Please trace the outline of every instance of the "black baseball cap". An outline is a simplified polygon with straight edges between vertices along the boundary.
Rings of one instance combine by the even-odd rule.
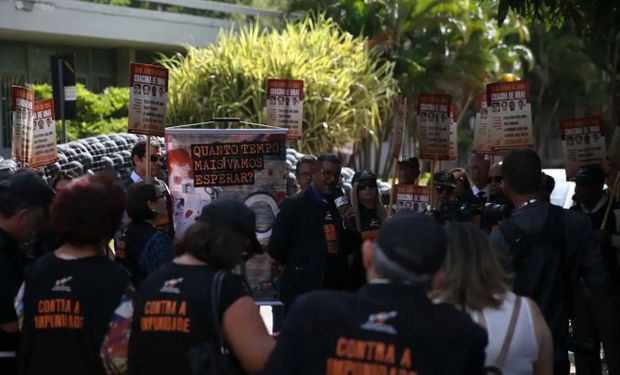
[[[418,275],[432,275],[439,270],[444,260],[446,253],[447,241],[445,232],[441,224],[427,216],[420,213],[410,211],[398,212],[383,225],[379,232],[377,244],[386,256],[404,269]]]
[[[414,157],[410,157],[410,158],[399,160],[398,163],[400,165],[405,165],[417,170],[421,167],[420,166],[418,158]]]
[[[353,175],[352,179],[352,183],[354,183],[366,180],[376,181],[377,177],[375,174],[368,170],[361,170],[363,171],[358,171]]]
[[[442,171],[435,173],[433,176],[433,185],[449,187],[456,188],[457,184],[457,181],[453,174],[447,171]]]
[[[251,242],[249,253],[253,254],[262,254],[263,250],[256,236],[256,215],[250,208],[238,200],[227,198],[217,199],[203,207],[200,215],[195,220],[212,224],[216,226],[221,226],[228,227],[241,234],[246,235]]]
[[[605,181],[606,174],[603,169],[599,164],[588,164],[580,167],[578,174],[571,179],[578,185],[604,185]]]

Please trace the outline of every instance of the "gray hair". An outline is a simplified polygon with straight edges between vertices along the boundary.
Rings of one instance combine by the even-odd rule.
[[[419,274],[406,270],[396,262],[388,258],[382,249],[376,245],[375,245],[373,253],[373,262],[376,273],[382,278],[392,281],[398,281],[416,284],[422,287],[428,287],[433,275],[431,274]]]

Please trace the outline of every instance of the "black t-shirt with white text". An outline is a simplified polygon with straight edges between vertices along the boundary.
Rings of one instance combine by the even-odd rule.
[[[486,333],[465,314],[446,304],[435,304],[427,298],[425,292],[411,285],[385,282],[364,285],[357,293],[330,291],[319,291],[308,293],[297,298],[285,321],[276,346],[260,374],[337,375],[395,374],[400,375],[482,375],[487,339]]]
[[[188,353],[191,349],[215,338],[212,313],[210,292],[215,270],[208,266],[192,265],[182,265],[171,263],[163,266],[147,277],[141,287],[138,299],[135,305],[133,325],[129,346],[129,363],[130,373],[154,375],[159,374],[191,375],[192,371],[188,359]],[[247,284],[242,277],[229,273],[224,277],[218,311],[220,323],[224,313],[235,301],[250,294]]]
[[[58,258],[54,253],[48,253],[33,264],[25,279],[23,302],[24,315],[20,353],[20,374],[104,374],[99,352],[113,313],[130,284],[129,275],[121,266],[102,256],[96,256],[67,260]]]

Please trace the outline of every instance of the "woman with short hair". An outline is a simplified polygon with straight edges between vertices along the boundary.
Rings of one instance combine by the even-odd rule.
[[[172,242],[168,235],[156,228],[155,224],[157,220],[167,215],[165,194],[156,183],[143,181],[131,185],[128,189],[127,213],[131,221],[127,228],[123,231],[116,247],[115,259],[129,271],[133,284],[138,288],[147,276],[162,265],[171,261],[175,255],[172,246]]]
[[[486,368],[499,368],[504,375],[549,375],[553,373],[553,345],[550,331],[542,314],[535,302],[528,298],[516,295],[510,291],[508,280],[491,246],[486,234],[471,223],[453,222],[446,225],[448,240],[448,252],[443,266],[435,283],[434,297],[443,302],[448,303],[470,314],[473,320],[487,330],[489,341],[486,350]]]
[[[262,368],[275,343],[267,331],[245,281],[241,276],[231,273],[231,269],[243,262],[246,256],[261,251],[255,233],[256,218],[253,212],[241,202],[228,199],[219,199],[204,207],[196,223],[189,227],[176,246],[179,256],[150,275],[142,285],[136,305],[129,344],[129,369],[132,374],[161,374],[192,375],[192,365],[197,366],[207,353],[213,355],[203,344],[207,342],[216,353],[221,353],[216,343],[219,337],[217,327],[221,328],[223,342],[230,350],[228,365],[236,370],[221,373],[237,374],[241,372],[255,372]],[[216,363],[221,366],[225,361],[217,354]]]
[[[110,174],[98,174],[85,176],[74,180],[58,191],[51,209],[51,222],[63,245],[42,257],[31,266],[16,302],[17,310],[23,318],[20,352],[20,374],[89,374],[102,375],[104,372],[99,352],[114,311],[121,301],[131,290],[129,277],[124,269],[105,257],[105,248],[119,225],[125,206],[125,194],[122,185]]]

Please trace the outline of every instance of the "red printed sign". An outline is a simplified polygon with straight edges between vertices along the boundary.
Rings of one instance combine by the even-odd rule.
[[[33,138],[32,140],[33,146],[31,147],[32,153],[31,161],[29,166],[35,168],[45,166],[57,162],[57,150],[56,125],[54,109],[54,102],[52,98],[47,100],[39,101],[35,101]]]
[[[12,91],[13,124],[12,135],[12,158],[17,162],[27,164],[31,154],[33,125],[34,91],[23,87],[13,86]]]
[[[457,133],[456,124],[454,120],[455,110],[451,96],[440,94],[420,94],[418,98],[417,109],[417,123],[418,139],[420,147],[419,158],[427,160],[452,160],[456,158],[456,145]]]
[[[292,140],[302,138],[303,116],[304,86],[303,80],[268,79],[266,84],[267,100],[267,125],[288,129],[287,139]]]
[[[395,212],[411,210],[419,212],[431,211],[430,190],[430,186],[421,186],[413,185],[399,184],[394,186],[393,193],[393,200],[394,204],[393,208]]]
[[[487,104],[491,109],[490,116],[489,129],[490,145],[493,151],[498,151],[532,147],[534,143],[530,97],[529,81],[525,80],[520,81],[495,83],[487,85]]]
[[[160,136],[164,136],[165,130],[165,117],[167,108],[168,88],[168,69],[160,66],[136,63],[131,63],[130,68],[130,102],[128,132],[131,133]]]
[[[571,119],[566,119],[561,121],[561,136],[564,153],[564,161],[567,178],[573,177],[577,174],[580,167],[586,164],[598,164],[605,168],[606,166],[606,145],[605,138],[603,134],[603,118],[599,116]]]

